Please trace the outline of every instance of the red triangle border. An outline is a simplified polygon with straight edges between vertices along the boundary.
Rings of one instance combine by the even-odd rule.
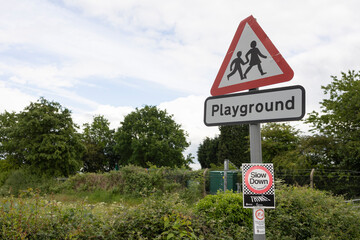
[[[260,87],[288,81],[292,79],[294,75],[293,71],[286,61],[279,52],[257,22],[253,16],[250,16],[245,19],[241,21],[239,25],[224,59],[222,64],[211,89],[211,95],[216,96]],[[277,63],[283,74],[273,76],[269,77],[242,83],[235,84],[230,86],[219,88],[220,83],[230,62],[231,59],[246,24],[247,22],[261,42],[270,54],[274,61]]]

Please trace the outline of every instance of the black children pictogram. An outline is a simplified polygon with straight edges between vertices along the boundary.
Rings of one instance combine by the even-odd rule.
[[[239,51],[237,53],[237,58],[236,58],[231,62],[230,67],[230,74],[227,75],[227,79],[230,80],[228,79],[238,71],[240,75],[241,80],[245,78],[244,77],[242,71],[241,65],[244,65],[249,61],[245,62],[241,59],[241,55],[242,53],[243,52]]]
[[[249,62],[249,54],[250,56],[250,62],[248,67],[245,72],[243,77],[246,78],[246,74],[250,71],[253,66],[257,65],[258,67],[258,69],[261,75],[265,75],[266,73],[267,72],[263,72],[261,65],[261,61],[259,57],[266,58],[268,57],[264,55],[260,52],[260,51],[256,46],[257,44],[255,40],[250,43],[250,45],[251,49],[247,52],[245,56],[246,58],[246,62]]]

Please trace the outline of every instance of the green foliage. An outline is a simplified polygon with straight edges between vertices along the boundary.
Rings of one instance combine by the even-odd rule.
[[[147,199],[141,204],[134,209],[132,209],[123,214],[115,220],[114,227],[116,231],[116,237],[119,239],[198,239],[195,235],[192,226],[191,216],[189,216],[186,208],[186,204],[180,199],[178,195],[166,195],[160,198],[156,198],[152,197]]]
[[[28,190],[22,192],[19,198],[9,197],[0,199],[0,239],[239,239],[252,239],[252,219],[251,209],[242,208],[242,195],[229,192],[210,195],[200,201],[193,209],[177,194],[152,195],[135,205],[125,205],[121,202],[107,204],[103,203],[90,204],[86,201],[77,201],[69,203],[56,201],[47,196],[40,196],[38,191]],[[289,187],[281,185],[276,188],[276,209],[266,209],[266,235],[268,239],[360,239],[360,229],[358,225],[360,221],[360,213],[356,206],[345,202],[343,198],[332,196],[326,192],[300,187]]]
[[[189,202],[195,202],[202,194],[202,188],[203,184],[202,171],[191,171],[183,169],[155,168],[147,169],[136,166],[130,165],[120,169],[119,171],[112,171],[108,173],[98,174],[92,173],[78,174],[70,178],[59,187],[55,192],[82,192],[107,191],[114,195],[118,194],[135,197],[143,197],[155,194],[157,195],[165,193],[178,192],[185,199],[189,200]]]
[[[247,209],[243,208],[243,203],[242,194],[234,193],[230,191],[224,192],[219,192],[215,195],[208,195],[203,199],[198,202],[195,208],[197,214],[201,214],[205,217],[207,221],[216,221],[226,225],[229,224],[237,224],[241,226],[246,226],[251,228],[252,224],[252,213],[251,209]]]
[[[7,195],[12,195],[17,196],[23,191],[29,188],[36,189],[42,192],[49,192],[56,184],[56,180],[53,178],[45,175],[41,175],[32,172],[30,168],[23,167],[19,169],[9,172],[7,177],[0,189],[0,195],[6,196]]]
[[[123,186],[123,191],[125,194],[129,194],[133,193],[147,196],[157,191],[157,190],[161,190],[164,185],[164,179],[162,175],[161,170],[150,171],[134,166],[128,166],[123,168],[122,168],[121,172],[124,183]]]
[[[23,193],[23,198],[8,198],[0,199],[0,239],[7,239],[195,239],[244,239],[251,234],[245,232],[243,228],[233,224],[227,225],[217,222],[217,224],[206,222],[200,217],[194,215],[188,205],[175,194],[148,198],[138,205],[133,207],[127,207],[120,203],[106,204],[102,203],[90,204],[86,202],[64,203],[42,197],[37,193],[30,190]]]
[[[237,125],[233,126],[219,126],[220,134],[218,137],[210,138],[206,137],[200,145],[197,152],[198,156],[198,160],[202,168],[209,168],[213,165],[219,166],[223,163],[225,159],[228,159],[234,164],[238,167],[240,167],[242,163],[250,162],[249,141],[249,129],[248,125]]]
[[[9,153],[7,146],[9,144],[11,132],[15,126],[16,122],[16,115],[13,111],[13,114],[6,111],[2,114],[0,114],[0,159],[4,160],[8,157]]]
[[[300,136],[300,131],[289,125],[284,123],[268,123],[262,127],[262,145],[263,161],[273,163],[275,171],[277,177],[282,179],[288,184],[309,184],[309,174],[305,175],[304,170],[310,169],[314,166],[309,158],[310,155],[304,154],[307,147],[307,138]]]
[[[198,239],[198,238],[195,234],[193,229],[191,226],[191,218],[189,217],[184,216],[178,213],[173,213],[172,215],[164,217],[164,230],[161,235],[164,239]]]
[[[0,160],[0,187],[2,186],[8,177],[11,172],[12,170],[13,172],[13,166],[7,160],[3,159],[4,160]]]
[[[213,164],[217,165],[221,163],[221,160],[220,162],[218,156],[219,138],[217,137],[213,138],[206,137],[203,141],[199,146],[197,151],[198,161],[203,169],[206,168],[210,168],[212,163]]]
[[[332,75],[332,82],[326,86],[321,86],[325,94],[328,94],[329,98],[325,99],[321,102],[321,112],[312,112],[306,120],[307,123],[311,124],[313,131],[317,131],[323,136],[328,138],[328,142],[332,142],[330,146],[335,146],[335,148],[332,147],[324,152],[323,161],[325,161],[343,169],[360,170],[360,105],[360,72],[350,71],[347,73],[341,73],[341,78]]]
[[[171,115],[168,115],[166,111],[160,110],[153,106],[145,106],[144,108],[136,110],[125,117],[121,127],[117,131],[115,134],[116,143],[115,148],[116,153],[120,156],[122,165],[132,164],[143,167],[149,167],[150,165],[174,167],[181,167],[189,164],[190,158],[185,159],[182,153],[190,144],[186,141],[186,133],[181,128],[181,126],[174,121]]]
[[[350,134],[351,130],[355,130],[352,135],[358,136],[357,129],[359,128],[360,120],[359,110],[360,108],[360,74],[349,70],[347,74],[342,71],[340,80],[337,76],[332,76],[332,82],[326,86],[322,86],[324,93],[329,95],[329,99],[325,99],[320,103],[322,109],[321,114],[313,111],[307,120],[308,123],[312,124],[313,128],[327,135],[333,134],[337,136],[344,136],[344,134]]]
[[[317,173],[321,172],[321,176],[316,175],[317,187],[329,190],[337,194],[345,194],[349,197],[359,196],[360,188],[357,183],[360,169],[360,94],[360,72],[349,71],[346,73],[342,72],[340,77],[332,76],[332,82],[322,88],[327,96],[321,103],[321,111],[317,112],[313,111],[306,120],[306,123],[310,124],[312,131],[317,134],[307,138],[305,144],[304,153],[310,161],[313,166],[317,169]],[[357,172],[356,176],[353,175]]]
[[[342,197],[335,197],[323,191],[314,190],[310,188],[300,187],[287,187],[283,186],[277,189],[276,196],[276,209],[272,210],[266,210],[266,221],[267,237],[270,239],[360,239],[360,229],[358,225],[360,221],[360,212],[345,202]]]
[[[83,147],[80,141],[80,137],[76,130],[77,126],[72,122],[71,113],[68,109],[64,108],[58,103],[54,102],[50,102],[41,97],[37,102],[32,103],[21,112],[17,114],[10,114],[6,112],[0,116],[1,125],[6,127],[1,128],[1,152],[8,162],[12,164],[15,169],[25,165],[29,166],[40,174],[45,174],[53,176],[69,176],[79,170],[81,166],[80,160]]]
[[[113,149],[115,144],[114,137],[114,130],[109,129],[110,123],[104,116],[99,115],[94,117],[91,124],[86,123],[83,130],[82,139],[86,149],[82,158],[84,164],[83,169],[84,172],[102,172],[109,171],[115,169],[115,165],[117,162],[115,154]]]
[[[263,162],[272,162],[275,157],[282,154],[292,151],[296,150],[299,144],[300,140],[299,134],[299,130],[297,130],[293,127],[287,124],[283,123],[282,124],[276,123],[268,123],[262,127],[261,131],[262,139],[262,144]]]
[[[11,197],[2,199],[0,203],[0,238],[3,239],[102,239],[109,236],[111,237],[112,231],[111,226],[106,226],[102,215],[107,213],[100,206],[95,206],[82,203],[65,205],[60,202],[49,200],[39,196],[36,192],[34,193],[31,189],[23,194],[27,196],[33,196],[30,198],[22,198],[16,199]]]
[[[219,127],[220,133],[219,137],[218,158],[220,163],[227,159],[228,159],[234,164],[238,167],[240,167],[242,163],[246,163],[250,162],[249,127],[249,125],[245,124],[244,125],[222,126]]]

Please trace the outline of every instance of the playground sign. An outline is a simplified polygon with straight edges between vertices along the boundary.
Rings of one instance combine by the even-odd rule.
[[[305,89],[300,85],[287,87],[263,90],[210,97],[206,99],[204,109],[204,123],[208,126],[213,126],[233,124],[258,123],[263,122],[274,122],[296,120],[302,119],[305,114]]]

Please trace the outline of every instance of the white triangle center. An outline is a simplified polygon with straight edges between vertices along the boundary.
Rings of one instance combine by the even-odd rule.
[[[270,54],[259,39],[247,22],[243,30],[234,52],[219,85],[219,88],[225,87],[233,85],[247,82],[278,75],[283,74],[282,70],[280,69],[278,65],[273,59]]]

